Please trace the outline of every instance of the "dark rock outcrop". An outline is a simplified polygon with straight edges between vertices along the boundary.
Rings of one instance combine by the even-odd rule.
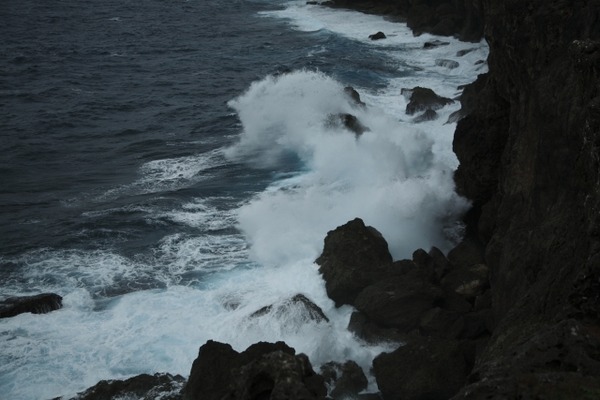
[[[142,400],[153,400],[158,398],[166,400],[181,400],[181,390],[186,380],[180,375],[161,374],[149,375],[147,373],[124,380],[103,380],[94,386],[79,394],[71,400],[109,400],[131,398]]]
[[[427,110],[438,110],[449,104],[454,103],[454,100],[437,95],[434,91],[428,88],[418,87],[411,89],[402,89],[402,93],[409,101],[406,107],[406,114],[410,115]]]
[[[391,269],[392,258],[389,252],[387,243],[380,233],[374,228],[366,226],[361,219],[357,218],[328,233],[324,241],[324,248],[316,263],[320,266],[319,270],[325,279],[328,296],[339,306],[346,304],[352,304],[361,290],[380,279],[389,276]]]
[[[288,314],[294,310],[295,314],[299,314],[299,318],[308,322],[329,322],[329,318],[324,313],[322,309],[303,294],[298,294],[281,302],[263,307],[250,315],[251,318],[259,317],[271,313],[278,315]]]
[[[348,86],[344,88],[344,92],[350,99],[353,105],[357,105],[363,107],[367,105],[361,100],[360,95],[352,86]]]
[[[8,298],[0,302],[0,318],[12,317],[24,313],[43,314],[62,308],[62,297],[53,293],[38,294],[40,295],[17,297]]]
[[[437,48],[437,47],[449,45],[449,42],[442,41],[438,40],[433,40],[431,41],[425,42],[423,46],[424,49],[430,49]]]
[[[333,114],[328,116],[326,123],[327,127],[340,127],[348,130],[353,133],[358,137],[365,132],[370,130],[369,128],[363,125],[357,117],[351,114],[347,113],[341,113],[337,114]]]
[[[324,399],[326,394],[323,378],[314,372],[307,357],[303,354],[295,355],[295,350],[282,342],[272,343],[261,342],[253,345],[240,354],[229,345],[213,341],[209,341],[200,348],[198,356],[193,364],[188,382],[183,390],[183,399],[188,400],[253,400],[266,399],[275,400],[294,399],[309,400]]]
[[[378,40],[385,39],[386,37],[386,35],[382,32],[380,31],[374,34],[369,35],[369,39],[374,40]]]

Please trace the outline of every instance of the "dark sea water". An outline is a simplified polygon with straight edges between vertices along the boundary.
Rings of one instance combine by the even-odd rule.
[[[105,379],[162,371],[187,374],[199,346],[209,339],[231,342],[238,351],[258,340],[284,340],[311,357],[314,364],[351,358],[366,367],[382,347],[363,345],[345,330],[351,308],[336,309],[326,295],[314,261],[327,231],[358,216],[384,233],[396,258],[408,256],[416,247],[449,247],[461,231],[455,222],[468,205],[454,193],[451,176],[457,162],[450,149],[454,124],[443,124],[458,104],[440,110],[440,120],[415,125],[403,112],[407,100],[399,94],[402,87],[427,86],[448,97],[458,96],[457,86],[470,82],[485,69],[474,62],[487,56],[486,44],[464,44],[448,38],[450,45],[426,52],[421,47],[431,36],[414,37],[406,27],[377,17],[283,1],[167,1],[9,0],[0,4],[0,286],[0,298],[52,291],[64,296],[64,309],[45,315],[28,314],[0,321],[0,393],[8,399],[42,399],[72,394]],[[332,319],[328,324],[310,323],[300,309],[249,318],[253,311],[282,301],[300,292],[308,296]],[[371,130],[358,138],[330,120],[337,113],[353,113]],[[355,86],[368,106],[358,108],[343,93],[344,86]],[[461,67],[451,70],[435,65],[437,59],[457,59]],[[368,34],[385,29],[389,39],[377,43],[367,40]],[[477,49],[458,59],[456,52],[467,47]]]

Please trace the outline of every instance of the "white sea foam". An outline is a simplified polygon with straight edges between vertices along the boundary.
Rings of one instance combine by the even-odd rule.
[[[306,257],[316,258],[327,231],[356,217],[360,217],[381,231],[387,239],[394,257],[407,257],[418,247],[428,248],[433,245],[446,249],[452,244],[444,235],[444,226],[450,224],[466,209],[466,202],[454,194],[452,176],[456,163],[448,144],[451,128],[428,131],[403,123],[374,107],[360,107],[353,104],[344,93],[342,84],[318,72],[299,71],[278,77],[269,77],[253,84],[245,94],[229,104],[238,111],[244,129],[239,143],[228,151],[229,156],[246,157],[251,161],[271,167],[286,154],[293,153],[303,162],[305,171],[292,178],[278,182],[239,210],[240,227],[246,233],[257,261],[265,265],[282,265]],[[342,127],[330,125],[331,115],[350,112],[371,130],[358,137]],[[437,141],[445,141],[444,146],[436,146]]]

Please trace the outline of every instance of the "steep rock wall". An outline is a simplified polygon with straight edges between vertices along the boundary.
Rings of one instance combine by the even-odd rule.
[[[600,396],[597,385],[600,362],[600,166],[600,1],[484,0],[485,36],[490,46],[489,72],[465,93],[469,116],[458,123],[453,146],[461,164],[455,176],[458,191],[474,201],[475,213],[471,228],[486,245],[486,261],[492,271],[491,282],[496,329],[487,350],[479,357],[470,387],[463,392],[477,398],[485,393],[525,393],[539,396],[543,380],[559,394],[583,396],[586,390]]]

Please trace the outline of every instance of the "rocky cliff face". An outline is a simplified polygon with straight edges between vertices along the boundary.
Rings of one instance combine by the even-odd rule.
[[[453,145],[461,164],[456,174],[457,190],[475,202],[471,231],[486,244],[486,262],[492,271],[491,286],[496,327],[490,346],[479,358],[472,379],[474,383],[465,393],[489,390],[497,394],[501,387],[533,395],[541,391],[548,379],[571,396],[592,393],[599,397],[598,385],[589,388],[583,381],[597,379],[600,368],[600,298],[600,151],[600,1],[485,0],[484,5],[486,38],[490,46],[489,73],[464,93],[469,116],[459,122]],[[579,383],[587,388],[573,393]]]

